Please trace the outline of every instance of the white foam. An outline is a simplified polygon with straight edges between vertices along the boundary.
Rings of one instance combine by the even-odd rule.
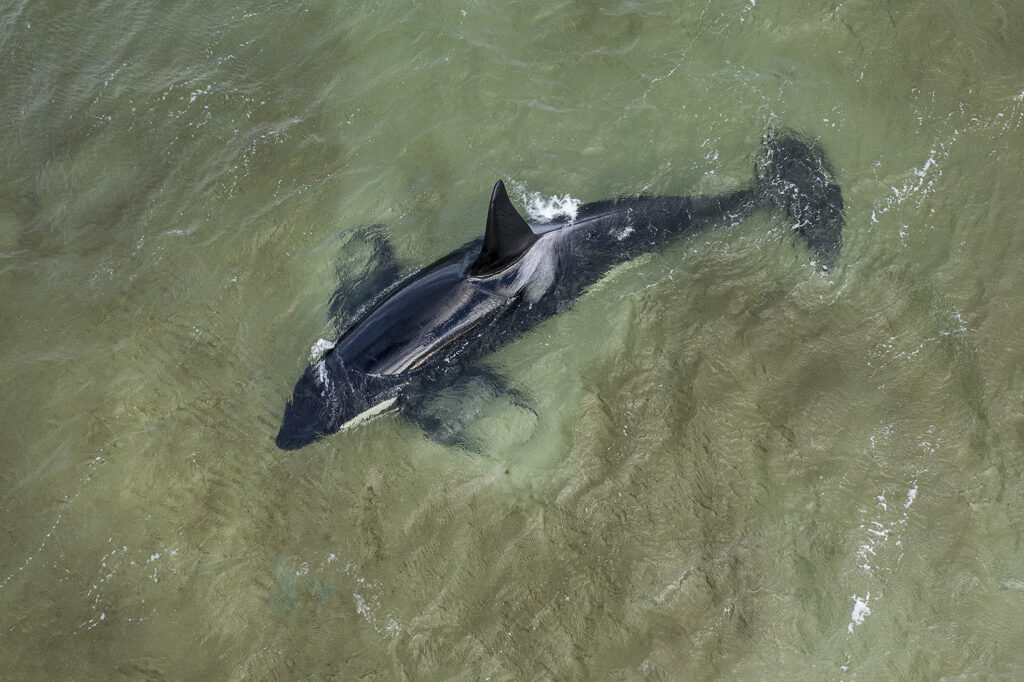
[[[382,618],[378,614],[382,607],[382,598],[383,591],[378,580],[369,581],[360,576],[354,575],[355,581],[359,587],[360,592],[353,592],[353,598],[357,611],[376,632],[387,637],[395,637],[400,634],[402,627],[398,620],[390,613],[383,617],[383,625],[381,622]],[[345,573],[352,575],[357,567],[351,563],[345,566]]]
[[[572,221],[576,218],[581,202],[568,194],[546,196],[537,191],[530,193],[524,193],[524,203],[526,211],[532,220],[539,223],[551,222],[559,218],[567,218]]]
[[[852,634],[855,626],[862,625],[866,616],[870,615],[871,611],[868,605],[870,598],[870,592],[868,592],[863,600],[855,595],[851,597],[854,601],[854,606],[851,615],[851,621],[848,627],[848,632]]]
[[[916,498],[918,490],[916,483],[912,488],[908,490],[907,496],[907,500],[903,508],[909,508]]]
[[[309,363],[312,364],[317,362],[329,351],[335,346],[335,342],[321,338],[311,346],[309,357]]]
[[[200,88],[190,93],[190,98],[189,102],[190,104],[196,100],[198,96],[209,94],[212,92],[212,85],[207,85],[206,89]]]

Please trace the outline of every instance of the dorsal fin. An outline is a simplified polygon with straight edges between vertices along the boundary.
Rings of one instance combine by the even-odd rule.
[[[489,207],[483,244],[480,254],[469,270],[469,276],[482,277],[498,272],[517,260],[538,238],[529,225],[516,210],[512,204],[502,181],[498,180],[493,189]]]

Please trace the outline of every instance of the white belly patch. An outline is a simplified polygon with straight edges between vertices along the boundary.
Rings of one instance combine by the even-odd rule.
[[[397,397],[384,401],[364,411],[343,424],[340,428],[341,431],[367,421],[387,411],[396,402]]]

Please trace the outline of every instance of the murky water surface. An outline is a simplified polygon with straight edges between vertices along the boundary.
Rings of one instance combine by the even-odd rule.
[[[666,679],[1010,679],[1024,676],[1024,175],[1024,7],[1015,1],[771,2],[764,1],[320,3],[84,2],[14,0],[0,10],[0,665],[9,678]],[[408,273],[481,233],[491,183],[504,177],[524,211],[627,194],[718,192],[748,184],[763,132],[788,127],[821,142],[843,188],[848,220],[840,263],[823,275],[780,215],[768,211],[617,269],[569,310],[508,347],[486,363],[531,397],[536,414],[498,402],[470,426],[482,452],[440,446],[398,416],[386,416],[291,454],[273,446],[284,403],[315,342],[340,332],[328,315],[331,292],[366,260],[356,229],[381,222]]]

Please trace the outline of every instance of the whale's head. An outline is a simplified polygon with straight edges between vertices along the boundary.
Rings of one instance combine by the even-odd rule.
[[[391,377],[368,375],[348,368],[331,353],[307,369],[296,384],[291,400],[287,403],[281,427],[275,441],[279,448],[287,450],[299,449],[323,437],[382,413],[394,406],[402,388]]]

